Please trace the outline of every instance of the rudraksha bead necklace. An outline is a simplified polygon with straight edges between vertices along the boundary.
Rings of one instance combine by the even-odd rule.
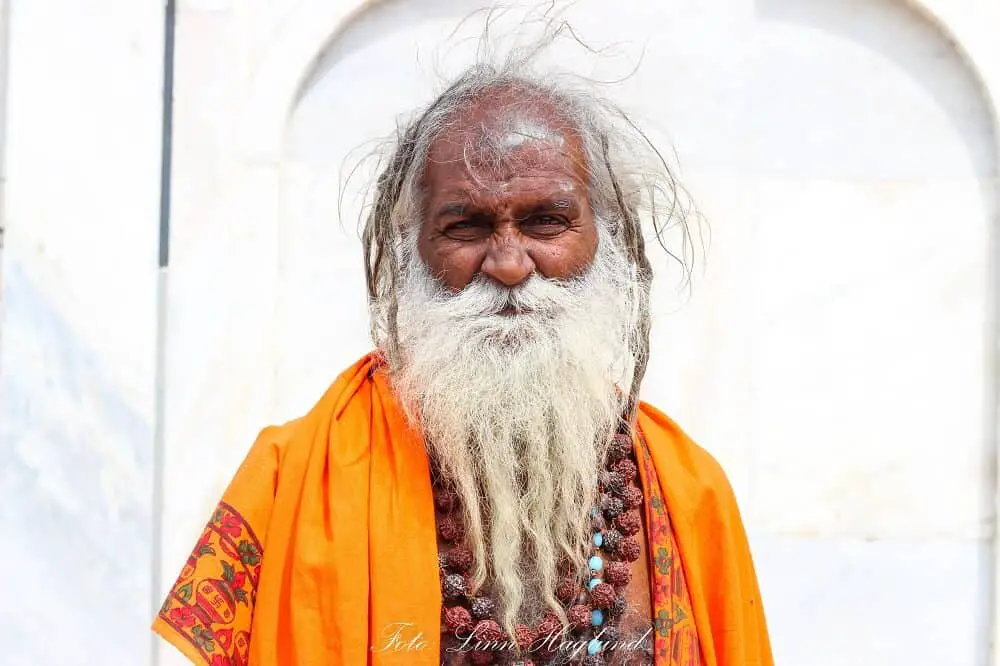
[[[497,605],[493,599],[477,590],[469,589],[468,576],[473,567],[473,553],[463,542],[464,533],[457,494],[434,481],[435,502],[441,516],[436,529],[445,545],[439,555],[439,569],[443,601],[441,625],[442,634],[458,637],[464,642],[472,634],[468,643],[513,641],[520,650],[488,651],[468,651],[468,659],[473,665],[506,664],[513,666],[540,666],[544,664],[571,663],[586,666],[605,666],[607,649],[620,639],[618,622],[627,607],[624,591],[631,579],[631,563],[637,559],[641,550],[637,535],[641,528],[640,508],[643,502],[643,495],[637,484],[637,469],[630,436],[618,433],[614,438],[609,449],[605,470],[600,474],[598,505],[591,512],[593,550],[588,562],[590,576],[584,585],[577,577],[568,576],[557,586],[556,597],[562,602],[570,627],[564,627],[556,615],[549,610],[534,626],[518,625],[512,637],[508,637],[497,620]],[[558,646],[564,641],[574,644],[586,643],[585,654],[569,658],[558,653]]]

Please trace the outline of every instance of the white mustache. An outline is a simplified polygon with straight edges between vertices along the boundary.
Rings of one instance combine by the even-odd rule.
[[[553,280],[534,274],[523,283],[515,287],[506,287],[480,274],[460,292],[449,292],[442,289],[433,298],[447,305],[448,312],[453,318],[462,319],[502,316],[506,312],[513,311],[517,316],[531,315],[549,317],[566,312],[570,305],[569,300],[579,280]]]

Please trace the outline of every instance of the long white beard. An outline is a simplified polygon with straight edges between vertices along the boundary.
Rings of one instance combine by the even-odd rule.
[[[467,542],[476,559],[470,582],[474,590],[488,584],[499,605],[501,622],[510,632],[517,622],[533,623],[547,607],[564,617],[554,592],[560,580],[559,561],[567,557],[577,571],[584,568],[591,537],[589,511],[594,505],[599,474],[610,441],[623,413],[631,368],[636,314],[632,295],[636,287],[627,257],[610,236],[602,232],[595,260],[583,276],[562,283],[535,276],[513,290],[479,277],[459,293],[448,292],[430,274],[417,253],[414,238],[407,239],[397,318],[401,360],[390,368],[393,385],[410,418],[422,428],[430,454],[455,489],[463,506]],[[506,307],[515,307],[521,314],[499,315]]]

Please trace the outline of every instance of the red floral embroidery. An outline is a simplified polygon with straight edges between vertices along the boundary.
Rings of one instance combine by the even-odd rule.
[[[168,614],[173,623],[181,627],[190,627],[194,625],[197,620],[191,608],[182,606],[170,609]]]
[[[199,539],[194,548],[192,554],[196,558],[208,554],[215,554],[215,551],[211,543],[211,533],[207,529]]]
[[[640,437],[637,451],[647,496],[646,509],[650,543],[648,548],[653,582],[654,634],[654,650],[659,664],[662,659],[664,666],[702,666],[698,638],[693,616],[691,600],[661,486],[644,440]]]
[[[232,629],[220,629],[215,631],[215,639],[224,650],[228,650],[232,642],[232,637],[233,633]]]
[[[160,610],[159,617],[175,631],[196,647],[207,666],[244,666],[248,661],[249,632],[263,552],[260,542],[243,516],[228,504],[220,503],[197,542],[181,574]]]
[[[222,520],[219,526],[219,530],[230,537],[237,538],[240,536],[242,529],[242,519],[234,515],[225,515]]]
[[[244,585],[247,577],[246,572],[242,571],[234,573],[233,580],[231,584],[232,588],[242,588]]]

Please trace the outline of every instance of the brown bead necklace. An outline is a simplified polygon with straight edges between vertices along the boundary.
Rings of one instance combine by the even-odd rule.
[[[446,641],[458,641],[459,645],[501,646],[505,649],[472,649],[466,651],[468,661],[475,665],[506,664],[513,666],[536,666],[562,664],[579,664],[583,666],[607,666],[606,656],[620,640],[618,622],[628,606],[623,592],[631,579],[631,563],[638,559],[641,549],[637,535],[642,527],[638,509],[643,505],[643,494],[637,484],[637,466],[630,437],[622,433],[615,435],[609,449],[605,470],[600,474],[598,506],[592,509],[593,551],[588,561],[589,575],[586,581],[568,573],[554,593],[562,603],[570,626],[564,626],[556,614],[549,610],[534,626],[518,624],[512,637],[508,637],[496,618],[497,603],[490,596],[469,588],[468,575],[473,567],[473,552],[462,542],[464,534],[457,494],[438,480],[433,483],[435,503],[441,515],[437,528],[444,545],[439,555],[439,569],[442,592],[442,664],[444,660]]]

